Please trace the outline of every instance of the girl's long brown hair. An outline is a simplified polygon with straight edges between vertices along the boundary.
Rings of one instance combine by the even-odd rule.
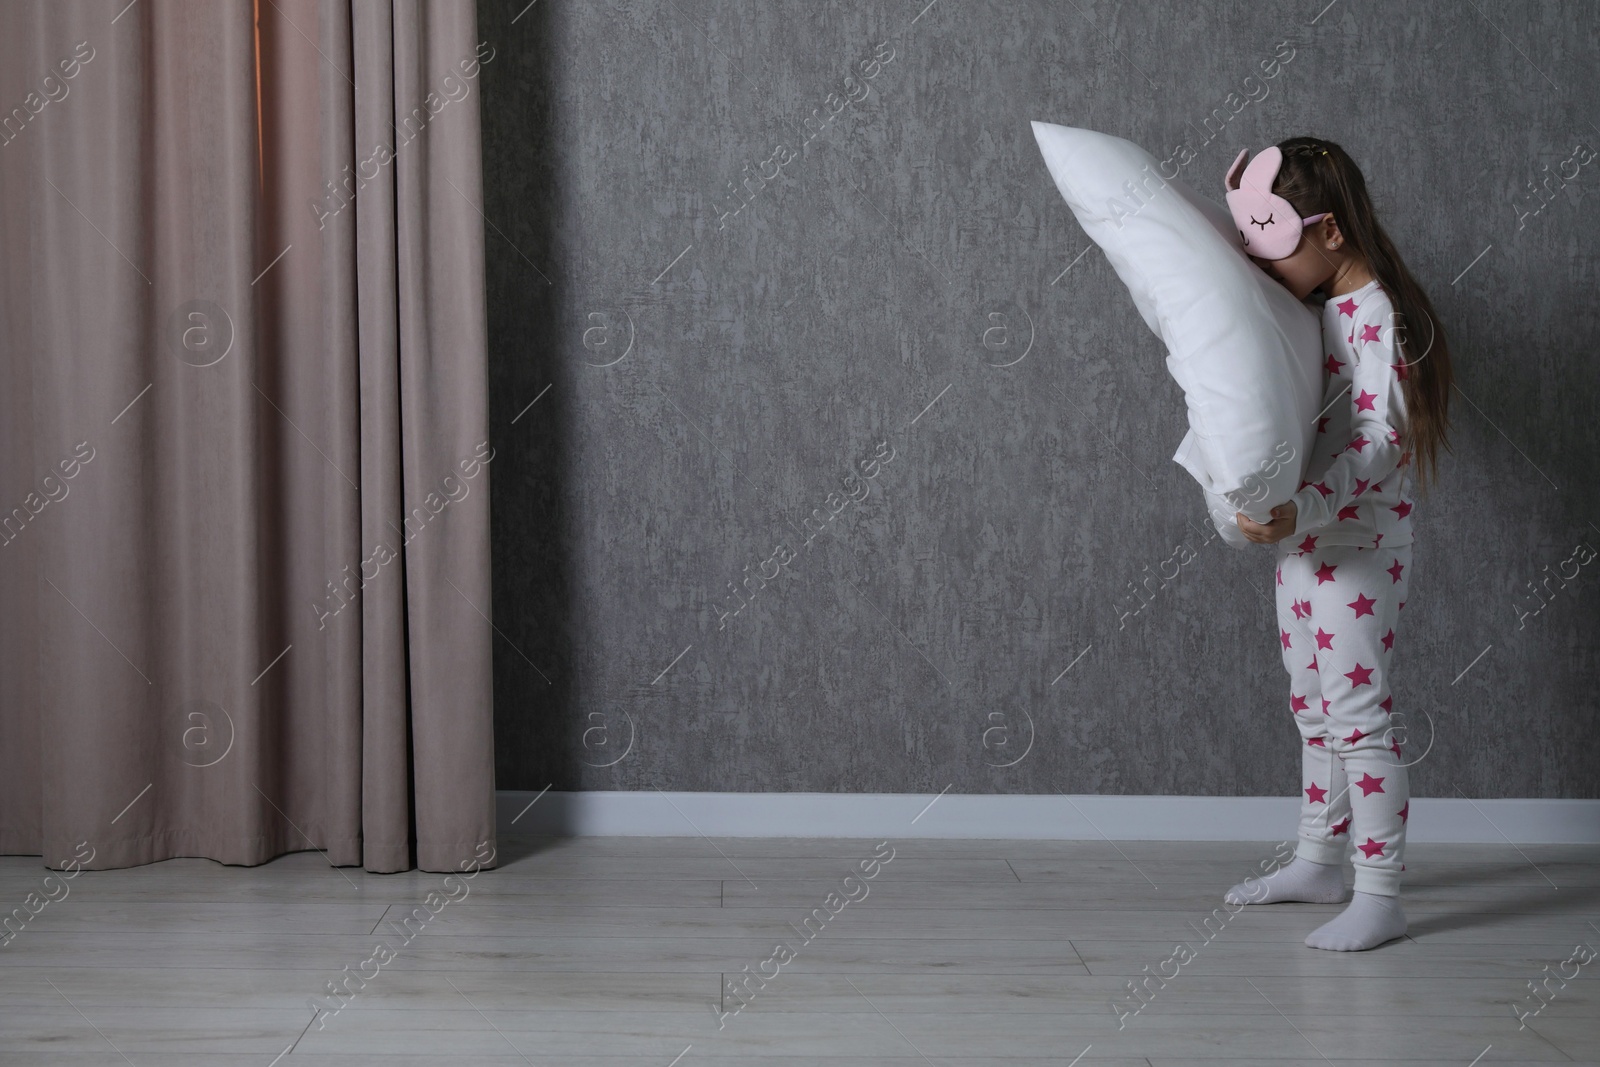
[[[1439,448],[1450,450],[1448,404],[1453,377],[1449,349],[1444,330],[1426,293],[1412,276],[1377,219],[1360,168],[1338,144],[1320,138],[1296,137],[1278,143],[1284,158],[1272,191],[1290,202],[1303,217],[1330,211],[1353,252],[1363,258],[1397,312],[1395,327],[1403,365],[1396,369],[1401,376],[1406,415],[1402,436],[1411,451],[1419,490],[1425,493],[1430,475],[1436,481]]]

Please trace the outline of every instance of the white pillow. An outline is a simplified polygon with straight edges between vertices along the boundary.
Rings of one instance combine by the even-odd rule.
[[[1173,457],[1201,485],[1211,518],[1227,542],[1241,548],[1248,543],[1233,518],[1237,510],[1258,521],[1270,521],[1271,508],[1288,500],[1299,488],[1314,439],[1323,386],[1319,317],[1247,258],[1230,214],[1220,205],[1199,196],[1176,178],[1164,179],[1158,159],[1131,142],[1094,131],[1034,121],[1032,126],[1045,162],[1059,190],[1086,232],[1101,248],[1128,289],[1142,318],[1168,347],[1167,368],[1185,394],[1190,429]]]

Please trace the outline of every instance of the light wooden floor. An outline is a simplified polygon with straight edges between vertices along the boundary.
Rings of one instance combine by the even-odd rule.
[[[1404,898],[1412,935],[1371,953],[1335,954],[1304,948],[1301,938],[1338,908],[1285,904],[1246,909],[1207,941],[1198,928],[1228,887],[1272,854],[1272,844],[899,841],[862,902],[849,904],[807,943],[793,930],[874,847],[868,840],[501,839],[502,869],[480,873],[406,945],[383,925],[444,888],[442,874],[365,875],[303,852],[251,869],[192,859],[80,876],[0,951],[0,1065],[138,1065],[142,1067],[474,1064],[661,1067],[708,1064],[1040,1067],[1217,1064],[1287,1067],[1351,1063],[1451,1067],[1600,1061],[1600,958],[1589,964],[1521,1031],[1509,1005],[1582,945],[1600,947],[1600,848],[1412,845]],[[356,997],[319,1028],[305,1002],[347,966],[357,970],[381,936],[399,950]],[[766,961],[781,939],[797,953],[743,1011],[717,1026],[723,976]],[[1111,1003],[1146,966],[1155,974],[1181,939],[1197,953],[1120,1031]],[[47,875],[36,857],[0,857],[0,911],[20,906]]]

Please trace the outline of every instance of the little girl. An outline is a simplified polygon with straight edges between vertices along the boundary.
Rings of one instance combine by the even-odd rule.
[[[1407,771],[1389,720],[1395,709],[1387,675],[1409,583],[1413,534],[1407,476],[1413,470],[1424,491],[1441,445],[1448,449],[1448,396],[1452,378],[1448,347],[1433,308],[1377,221],[1359,168],[1337,143],[1299,136],[1263,152],[1240,172],[1248,152],[1241,152],[1227,175],[1227,198],[1247,254],[1300,300],[1321,289],[1325,386],[1313,448],[1300,489],[1262,525],[1239,513],[1235,520],[1250,541],[1277,545],[1276,599],[1281,653],[1290,677],[1290,706],[1302,739],[1303,788],[1296,855],[1293,861],[1247,891],[1243,883],[1227,893],[1230,904],[1344,901],[1343,854],[1354,844],[1355,892],[1346,910],[1308,935],[1306,945],[1329,950],[1367,950],[1406,934],[1406,921],[1398,900],[1409,804]]]

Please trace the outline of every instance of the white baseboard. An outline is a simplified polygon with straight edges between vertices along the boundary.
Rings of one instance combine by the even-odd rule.
[[[500,791],[497,795],[498,832],[503,835],[830,838],[944,838],[977,839],[1266,841],[1294,837],[1299,802],[1294,797],[1072,796],[1048,794],[993,794],[669,793],[649,791],[544,792]],[[1413,798],[1408,819],[1408,841],[1498,844],[1600,844],[1600,800]]]

